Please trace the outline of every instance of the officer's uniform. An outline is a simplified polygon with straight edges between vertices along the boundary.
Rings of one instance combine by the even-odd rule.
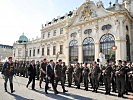
[[[106,93],[104,94],[110,94],[111,88],[111,81],[113,69],[112,69],[111,65],[106,65],[105,68],[105,70],[103,70],[103,79],[105,86]]]
[[[116,83],[118,91],[118,97],[123,97],[123,95],[125,91],[125,79],[126,71],[125,66],[119,65],[116,70]]]
[[[55,88],[57,89],[58,82],[61,81],[61,85],[64,93],[65,91],[66,93],[64,82],[64,76],[62,72],[63,70],[62,65],[58,64],[55,66],[55,75],[56,73],[55,78]]]
[[[67,66],[65,65],[63,66],[62,67],[62,78],[64,82],[65,85],[66,78],[66,74]]]
[[[91,76],[93,87],[93,92],[97,92],[97,91],[99,84],[100,71],[100,67],[98,65],[94,67],[95,66],[93,66],[91,74]]]
[[[112,65],[113,72],[112,77],[112,92],[116,92],[116,75],[115,74],[117,66],[116,65]]]
[[[74,72],[73,66],[70,65],[67,69],[68,82],[68,86],[71,87],[72,82],[73,70]]]
[[[9,78],[11,92],[12,94],[14,92],[13,87],[13,75],[15,74],[14,71],[14,66],[13,62],[5,62],[3,67],[2,70],[2,74],[4,75],[5,83],[4,84],[5,92],[7,92],[7,84]],[[13,59],[9,57],[8,59]]]
[[[130,83],[131,85],[131,92],[133,92],[133,67],[131,67],[130,70],[129,75],[128,73]]]
[[[81,67],[80,69],[79,65],[77,65],[74,70],[74,79],[76,84],[74,85],[76,85],[79,90],[80,88],[80,83],[81,79],[80,81],[81,77]]]
[[[89,79],[88,81],[89,73],[90,71],[88,67],[87,66],[83,68],[83,78],[85,90],[88,91],[88,83]]]

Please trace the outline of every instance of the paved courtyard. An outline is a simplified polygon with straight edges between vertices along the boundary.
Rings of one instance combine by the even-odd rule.
[[[98,91],[98,93],[94,93],[90,91],[92,90],[89,88],[89,91],[84,91],[83,89],[85,88],[81,87],[81,89],[75,89],[74,86],[71,88],[66,87],[66,89],[69,91],[66,93],[62,93],[62,90],[60,85],[58,85],[58,91],[61,92],[57,95],[54,94],[52,88],[47,92],[50,94],[45,94],[44,89],[45,88],[40,89],[39,86],[39,81],[36,81],[36,89],[35,91],[31,90],[31,84],[28,89],[27,87],[26,89],[26,84],[28,80],[27,78],[20,77],[16,76],[14,79],[14,87],[15,91],[12,95],[10,92],[9,84],[8,85],[8,90],[9,92],[4,92],[4,89],[3,84],[4,80],[1,78],[2,76],[0,75],[0,100],[128,100],[128,97],[130,96],[125,95],[126,98],[119,98],[117,97],[117,93],[110,93],[113,95],[104,95],[104,87],[100,87]],[[44,87],[45,83],[44,84],[43,82],[42,87]],[[131,99],[129,100],[133,100],[133,99]]]

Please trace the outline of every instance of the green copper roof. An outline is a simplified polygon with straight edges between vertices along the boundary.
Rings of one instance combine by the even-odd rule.
[[[18,42],[20,43],[24,42],[28,42],[28,38],[24,35],[24,32],[19,38]]]

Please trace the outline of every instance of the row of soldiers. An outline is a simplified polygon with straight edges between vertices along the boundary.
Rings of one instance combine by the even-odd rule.
[[[97,92],[99,86],[100,86],[99,82],[104,83],[105,87],[105,93],[106,95],[110,95],[111,89],[111,85],[112,87],[112,92],[114,92],[118,91],[118,97],[123,97],[124,94],[128,94],[128,90],[129,91],[133,92],[133,64],[129,63],[128,65],[126,61],[121,62],[123,61],[119,60],[117,66],[115,62],[110,63],[109,60],[107,60],[105,65],[103,66],[102,64],[100,67],[98,63],[94,61],[93,64],[88,65],[86,62],[83,67],[82,64],[80,64],[78,63],[74,65],[70,64],[69,66],[66,66],[65,63],[63,63],[62,68],[62,74],[60,75],[63,75],[63,83],[64,85],[67,80],[68,84],[68,87],[72,87],[71,86],[74,81],[74,85],[76,85],[76,88],[79,89],[80,89],[80,85],[83,81],[85,89],[84,90],[88,91],[88,86],[90,82],[93,89],[92,92]],[[42,74],[40,78],[40,86],[41,88],[41,84],[43,77],[44,79],[45,75],[44,71],[46,70],[45,68],[47,64],[46,60],[45,58],[43,63],[41,63],[40,70],[40,71]],[[67,75],[67,79],[66,77]]]
[[[114,62],[110,63],[109,60],[107,60],[105,65],[104,66],[97,64],[97,62],[92,62],[94,63],[89,65],[91,66],[87,67],[87,62],[84,66],[83,68],[82,64],[80,67],[79,63],[76,64],[74,68],[71,65],[69,66],[67,71],[68,75],[68,83],[70,87],[72,82],[72,77],[73,77],[75,84],[79,90],[80,86],[80,82],[81,83],[83,79],[84,86],[86,91],[88,90],[88,82],[90,82],[93,89],[92,92],[97,92],[98,88],[101,85],[98,83],[103,82],[105,86],[105,93],[106,95],[110,95],[111,89],[111,85],[112,87],[112,92],[116,92],[117,89],[118,93],[118,97],[123,97],[124,94],[128,94],[128,90],[129,91],[133,92],[133,64],[129,63],[127,65],[127,62],[125,61],[118,60],[118,65],[116,65],[116,62]],[[71,72],[70,70],[71,68]],[[73,68],[73,72],[72,70]],[[70,78],[71,76],[71,80]]]
[[[112,92],[114,92],[118,91],[118,97],[123,97],[124,93],[128,94],[128,90],[129,91],[133,92],[133,65],[132,63],[128,63],[125,61],[121,62],[123,61],[119,60],[117,66],[115,62],[110,63],[109,60],[107,60],[105,65],[103,66],[102,64],[100,67],[98,63],[94,61],[93,64],[89,64],[85,63],[83,67],[83,65],[78,63],[74,65],[70,64],[67,67],[63,61],[62,67],[61,74],[63,78],[62,84],[65,84],[66,80],[68,83],[68,87],[72,87],[71,86],[73,82],[77,89],[80,89],[80,85],[83,81],[86,92],[87,90],[88,92],[88,88],[89,82],[94,90],[91,92],[97,92],[98,88],[101,85],[98,83],[102,82],[101,83],[103,82],[105,86],[105,90],[106,90],[105,94],[109,95],[111,91],[111,85],[112,87]],[[40,64],[40,62],[38,60],[36,63],[36,78],[40,80],[39,85],[41,89],[41,87],[42,81],[45,79],[46,75],[46,67],[48,64],[48,63],[45,57]],[[28,77],[28,68],[29,62],[17,62],[17,60],[14,64],[15,74],[21,76]]]

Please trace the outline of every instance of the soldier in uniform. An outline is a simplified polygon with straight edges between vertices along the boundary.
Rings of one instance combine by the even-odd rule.
[[[55,67],[55,88],[57,89],[58,82],[61,81],[61,85],[63,90],[63,94],[64,93],[69,91],[65,90],[64,80],[64,76],[62,72],[63,72],[63,68],[61,64],[62,64],[62,60],[60,60],[62,59],[58,60],[58,63]]]
[[[130,68],[130,72],[128,73],[129,79],[131,86],[131,92],[133,92],[133,62],[132,65]]]
[[[81,79],[80,81],[81,77],[81,71],[80,64],[78,62],[74,70],[74,74],[75,82],[76,84],[74,85],[78,86],[75,88],[80,89],[80,83]]]
[[[116,62],[115,61],[111,63],[113,64],[111,65],[113,70],[112,79],[112,92],[116,92],[116,78],[115,74],[117,66],[116,67]]]
[[[65,85],[66,78],[66,74],[67,66],[66,67],[65,62],[63,62],[62,69],[62,74],[63,76],[62,77]]]
[[[122,64],[125,68],[126,73],[125,74],[125,94],[128,95],[129,87],[130,86],[129,82],[128,73],[130,69],[129,68],[127,65],[127,62],[125,61],[123,61]]]
[[[73,70],[74,70],[72,65],[70,63],[67,69],[68,82],[68,87],[71,87],[72,82]]]
[[[109,66],[109,60],[107,60],[106,63],[105,69],[103,71],[103,79],[105,86],[105,90],[106,90],[105,94],[110,94],[111,88],[111,81],[113,69],[112,68],[110,64]]]
[[[116,83],[118,91],[118,97],[123,97],[123,95],[125,92],[125,79],[126,71],[125,66],[122,66],[122,61],[120,60],[118,60],[118,66],[116,70]]]
[[[85,89],[84,90],[88,91],[88,82],[89,80],[88,79],[90,70],[89,69],[87,66],[87,63],[85,63],[85,65],[83,69],[83,77],[84,85]]]
[[[40,78],[39,85],[41,89],[41,85],[44,78],[45,80],[46,73],[46,69],[47,63],[46,58],[44,58],[42,64],[41,62],[40,71]]]
[[[14,92],[13,87],[13,83],[14,69],[14,65],[12,61],[12,57],[8,57],[8,59],[9,61],[4,63],[4,65],[2,69],[2,74],[4,75],[5,83],[4,84],[5,92],[7,92],[7,84],[9,78],[11,92],[12,94]]]
[[[94,60],[93,64],[92,73],[91,71],[91,76],[93,87],[93,91],[91,92],[96,92],[97,94],[97,90],[99,85],[100,71],[100,68]]]

